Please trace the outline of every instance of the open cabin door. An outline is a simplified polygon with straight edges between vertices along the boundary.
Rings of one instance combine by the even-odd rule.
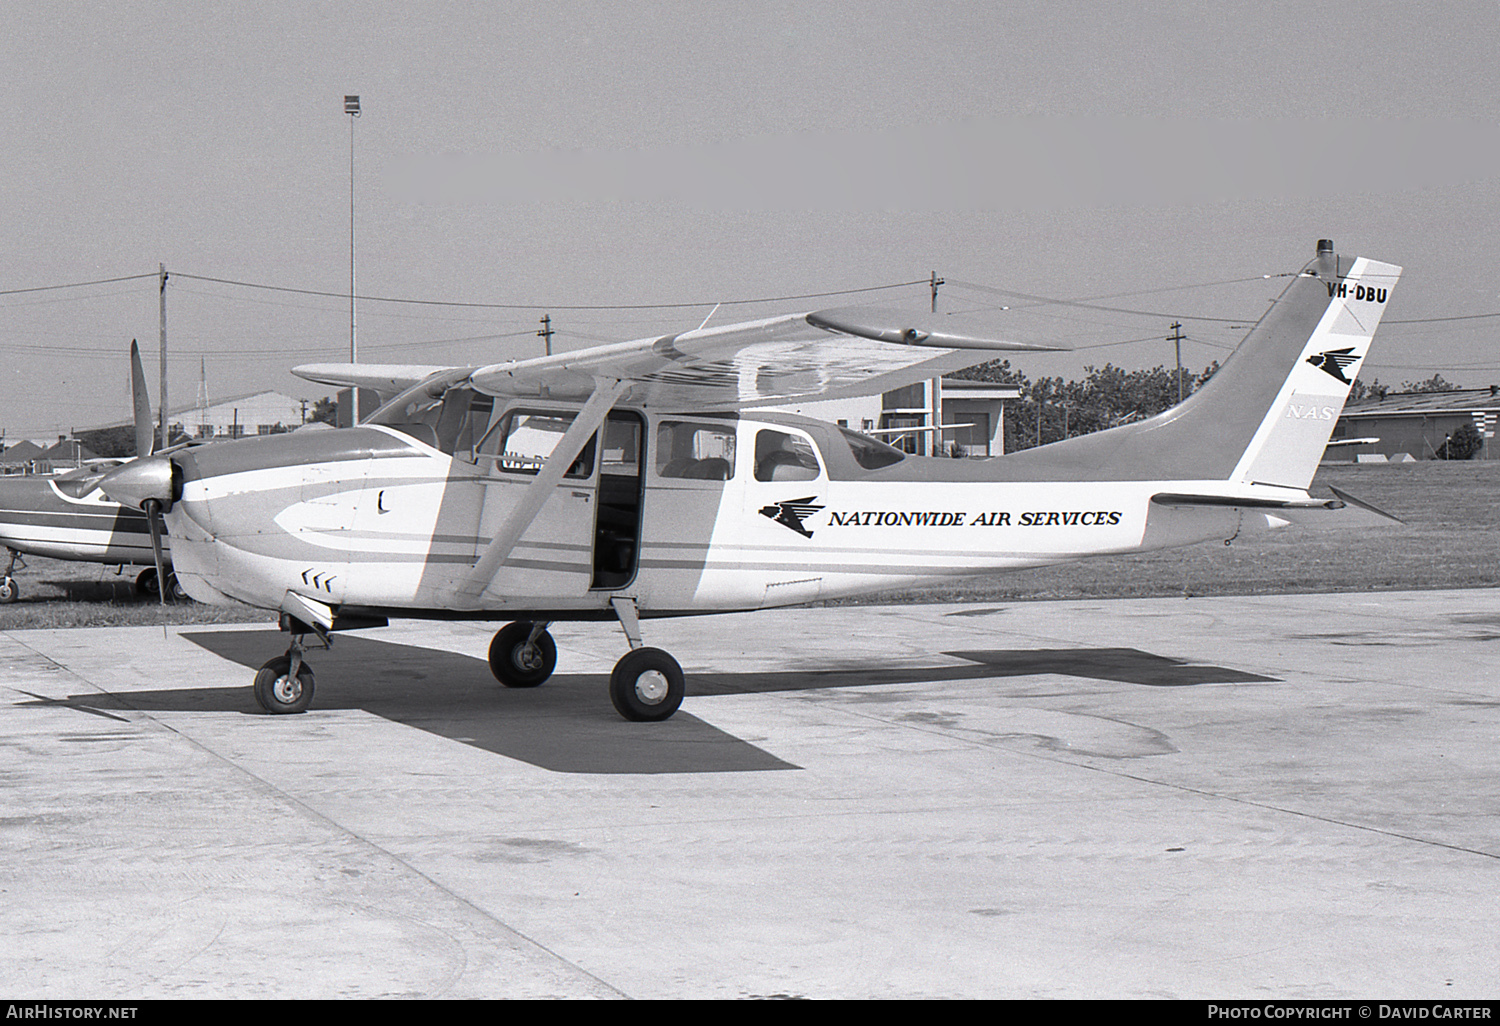
[[[489,588],[503,596],[535,598],[540,604],[583,599],[593,590],[622,588],[633,581],[638,563],[644,430],[641,416],[626,410],[610,412],[600,433],[591,438],[522,535]],[[546,408],[542,403],[513,406],[496,421],[478,448],[481,461],[491,464],[485,483],[478,538],[480,551],[498,533],[575,418],[575,411]]]
[[[641,530],[645,430],[642,416],[632,412],[615,410],[608,415],[603,428],[594,536],[592,589],[611,590],[627,587],[634,580],[638,566]]]

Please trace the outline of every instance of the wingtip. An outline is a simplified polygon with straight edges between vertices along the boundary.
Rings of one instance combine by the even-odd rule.
[[[947,320],[936,315],[924,315],[878,307],[843,307],[815,311],[806,315],[806,321],[815,327],[876,341],[933,348],[974,349],[1004,352],[1019,351],[1066,351],[1072,348],[1065,344],[1020,342],[999,337],[993,333],[957,330]]]

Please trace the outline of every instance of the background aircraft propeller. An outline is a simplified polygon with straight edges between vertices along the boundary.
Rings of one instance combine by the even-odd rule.
[[[154,433],[144,372],[137,343],[133,341],[131,347],[132,394],[137,458],[109,472],[99,482],[100,489],[113,501],[143,509],[147,516],[152,543],[158,592],[162,605],[167,602],[169,584],[164,568],[163,535],[165,531],[163,513],[177,497],[176,467],[164,456],[154,456]]]

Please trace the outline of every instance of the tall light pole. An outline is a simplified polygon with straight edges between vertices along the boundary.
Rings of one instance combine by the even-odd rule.
[[[166,300],[166,285],[168,277],[164,264],[159,264],[159,321],[160,343],[160,401],[159,416],[160,450],[169,446],[169,420],[167,386],[168,382],[167,365]]]
[[[350,118],[350,287],[350,363],[357,363],[355,308],[356,283],[355,272],[355,218],[354,195],[354,120],[360,116],[360,97],[356,95],[344,95],[344,111]],[[358,389],[351,387],[351,424],[356,425],[360,422]]]

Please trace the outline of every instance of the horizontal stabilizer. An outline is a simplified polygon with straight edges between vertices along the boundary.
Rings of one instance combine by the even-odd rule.
[[[1252,509],[1343,509],[1344,502],[1338,500],[1298,499],[1278,499],[1273,497],[1175,493],[1159,493],[1151,497],[1152,504],[1173,507],[1226,507]],[[1340,498],[1346,498],[1335,489]]]
[[[1366,510],[1393,521],[1404,524],[1403,520],[1374,506],[1362,500],[1358,499],[1339,489],[1330,485],[1330,489],[1336,497],[1346,503]]]

